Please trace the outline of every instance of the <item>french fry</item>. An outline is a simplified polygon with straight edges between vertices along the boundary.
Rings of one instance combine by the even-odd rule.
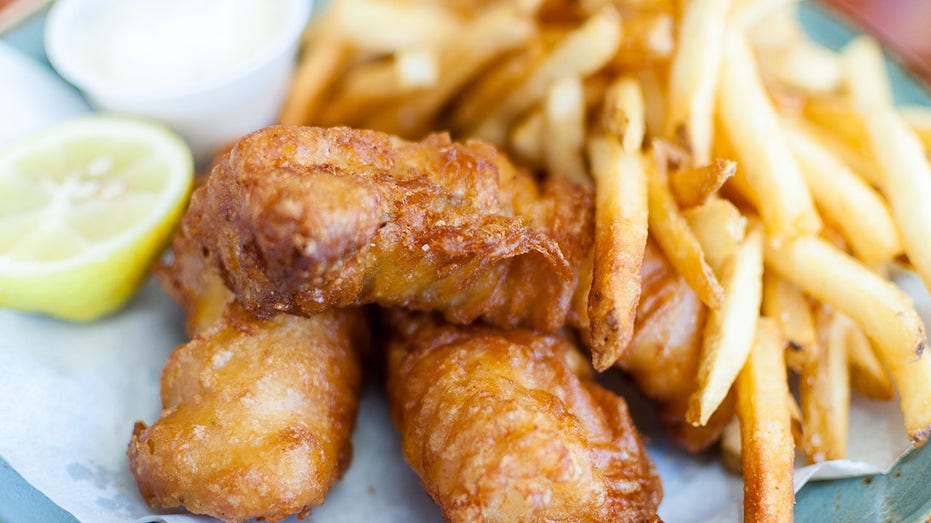
[[[587,173],[582,154],[582,149],[585,138],[585,111],[583,90],[581,80],[576,76],[568,76],[554,82],[550,87],[544,100],[543,115],[543,156],[550,175],[564,177],[576,183],[591,186],[592,182]]]
[[[764,73],[769,77],[797,92],[802,92],[808,95],[814,95],[837,92],[842,85],[843,75],[839,58],[836,53],[807,39],[800,38],[793,45],[770,54],[765,55],[766,59],[760,62],[764,69]]]
[[[718,158],[701,166],[682,169],[675,171],[670,177],[671,186],[678,202],[683,208],[687,208],[702,204],[718,191],[723,184],[736,172],[737,164],[732,161]]]
[[[867,264],[889,261],[903,252],[896,225],[881,195],[856,175],[827,149],[800,129],[787,126],[785,130],[787,140],[801,167],[815,201],[829,222],[837,228],[858,257]]]
[[[532,21],[508,5],[487,8],[473,20],[466,23],[457,35],[437,51],[438,69],[433,87],[413,94],[401,104],[391,107],[371,121],[376,128],[392,130],[408,136],[419,136],[429,131],[429,126],[446,103],[479,71],[504,53],[522,46],[534,35],[536,30]]]
[[[799,388],[804,423],[802,449],[811,463],[844,458],[846,453],[850,396],[850,388],[847,360],[847,335],[849,331],[832,310],[822,306],[816,313],[820,349],[814,360],[804,367],[800,373]]]
[[[841,140],[850,147],[857,148],[865,147],[868,143],[868,136],[865,124],[861,116],[847,99],[836,96],[818,96],[807,98],[801,110],[806,120],[828,131],[835,137]]]
[[[436,51],[431,49],[415,47],[401,50],[395,54],[395,67],[399,85],[405,90],[428,88],[436,84],[439,73],[438,57]]]
[[[931,151],[931,107],[912,105],[899,107],[898,110],[902,118],[920,140],[924,147],[926,152]]]
[[[641,86],[641,91],[644,98],[646,135],[655,138],[662,136],[666,109],[665,93],[666,89],[662,73],[657,69],[646,69],[648,70],[639,71],[636,76]]]
[[[637,80],[626,76],[620,78],[609,86],[605,94],[602,118],[602,124],[607,132],[619,138],[624,151],[630,153],[639,151],[643,143],[645,132],[645,113],[643,93]]]
[[[836,319],[846,331],[846,345],[850,379],[853,389],[865,397],[875,400],[887,401],[892,399],[894,395],[894,390],[889,377],[872,348],[868,339],[861,329],[852,320],[838,313]]]
[[[462,27],[462,20],[451,10],[445,8],[441,5],[427,2],[395,2],[384,0],[341,0],[331,8],[332,18],[328,23],[339,34],[356,49],[385,53],[416,47],[423,48],[435,48],[445,40],[459,33]]]
[[[545,57],[541,38],[536,38],[500,63],[490,67],[472,87],[462,94],[461,98],[456,102],[450,121],[453,128],[465,131],[472,129],[486,115],[493,110],[507,94],[539,65]]]
[[[845,164],[857,175],[874,187],[879,187],[881,180],[881,173],[874,159],[867,149],[865,142],[859,146],[854,146],[838,136],[834,130],[818,125],[805,123],[799,124],[805,131]]]
[[[542,110],[537,109],[531,111],[516,124],[511,130],[509,138],[510,149],[522,160],[527,163],[538,166],[543,164],[543,147],[542,142],[544,121]]]
[[[624,36],[615,55],[611,61],[611,66],[621,71],[631,71],[665,63],[671,56],[675,47],[675,39],[673,33],[674,19],[668,12],[652,11],[629,17],[624,17],[622,29]]]
[[[847,86],[856,107],[867,126],[870,147],[882,172],[881,187],[890,204],[908,258],[924,281],[926,287],[931,289],[931,220],[931,207],[927,201],[931,191],[931,167],[921,142],[892,107],[890,90],[878,44],[868,37],[860,37],[846,47],[843,54]]]
[[[788,349],[786,355],[786,364],[795,371],[799,372],[815,359],[818,348],[814,319],[807,299],[797,286],[766,270],[763,279],[763,302],[762,306],[763,314],[775,320],[780,326],[788,341]]]
[[[584,76],[599,69],[607,63],[617,50],[621,37],[620,15],[613,6],[607,5],[580,26],[570,32],[534,70],[526,79],[510,92],[498,106],[477,125],[472,135],[496,143],[501,143],[506,135],[506,129],[514,119],[538,101],[542,99],[551,83],[560,78],[573,75]]]
[[[647,179],[640,152],[626,152],[615,137],[600,135],[589,140],[588,152],[596,187],[595,237],[592,286],[589,293],[588,312],[591,328],[591,347],[595,369],[603,370],[613,364],[623,353],[632,338],[640,292],[640,271],[647,239],[648,212]]]
[[[925,328],[910,299],[893,283],[878,276],[855,259],[816,237],[804,237],[778,245],[768,242],[765,257],[767,266],[800,287],[803,291],[854,320],[874,343],[879,357],[888,370],[899,392],[907,432],[914,445],[921,446],[931,434],[931,354],[925,353],[926,339]]]
[[[732,30],[728,35],[718,90],[718,105],[721,121],[737,157],[741,173],[746,176],[750,189],[758,195],[756,202],[768,234],[778,241],[786,241],[798,236],[816,234],[820,229],[821,223],[802,174],[782,136],[777,117],[761,83],[752,54],[742,35]]]
[[[324,125],[355,125],[371,111],[390,100],[395,99],[403,94],[403,88],[398,79],[396,66],[393,59],[385,59],[372,61],[357,65],[348,71],[333,98],[321,110],[314,122]]]
[[[726,16],[730,5],[730,0],[694,0],[686,4],[679,31],[678,46],[671,64],[667,99],[668,101],[664,134],[677,142],[692,153],[695,165],[705,165],[711,158],[715,94],[723,52]]]
[[[794,462],[794,443],[792,435],[787,378],[783,358],[782,337],[777,325],[769,318],[759,318],[753,346],[736,381],[737,399],[737,414],[740,426],[741,459],[744,482],[744,517],[746,521],[789,522],[793,521],[794,489],[793,484]]]
[[[710,310],[704,329],[700,363],[697,378],[698,388],[690,397],[686,419],[693,424],[704,425],[727,393],[744,364],[753,344],[762,297],[762,267],[763,233],[759,225],[752,225],[746,238],[731,258],[722,267],[720,272],[724,291],[724,298],[719,308]]]
[[[648,183],[648,214],[649,228],[661,249],[670,262],[685,279],[703,302],[713,308],[720,307],[723,295],[723,290],[714,273],[706,261],[701,245],[680,213],[670,189],[665,169],[665,158],[654,158],[653,161],[647,161]]]
[[[706,258],[713,270],[717,271],[728,258],[735,252],[745,236],[747,220],[730,201],[719,198],[713,198],[702,204],[685,210],[681,213],[701,245]]]
[[[292,78],[289,92],[278,118],[279,123],[290,125],[304,125],[312,121],[317,114],[327,89],[331,86],[336,72],[346,66],[350,56],[350,50],[346,42],[337,35],[329,24],[332,15],[326,14],[322,19],[317,38],[311,43],[304,46],[300,59]]]

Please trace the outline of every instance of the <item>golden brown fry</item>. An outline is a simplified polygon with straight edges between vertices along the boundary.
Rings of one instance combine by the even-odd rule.
[[[847,85],[856,108],[866,124],[870,148],[882,172],[881,187],[890,204],[909,261],[921,276],[927,288],[931,289],[931,226],[931,207],[927,201],[927,195],[931,194],[931,165],[920,141],[893,108],[891,92],[885,72],[882,54],[877,43],[869,37],[860,37],[846,47],[843,54]]]
[[[923,445],[931,434],[931,356],[924,351],[927,341],[923,322],[915,310],[911,299],[893,283],[878,276],[856,260],[819,238],[805,237],[781,245],[767,244],[765,257],[767,266],[800,287],[803,291],[854,320],[875,343],[875,347],[898,389],[908,435],[915,445]]]
[[[160,281],[164,290],[182,307],[186,315],[185,326],[188,335],[192,337],[207,330],[222,317],[225,310],[234,301],[234,296],[225,285],[216,267],[215,260],[190,238],[184,230],[179,229],[174,236],[171,246],[171,259],[169,263],[156,265],[152,270]]]
[[[658,138],[662,136],[666,110],[665,83],[662,72],[657,69],[647,69],[637,73],[636,77],[641,86],[644,103],[644,116],[646,131],[646,135],[652,138]]]
[[[534,70],[545,58],[544,47],[541,38],[537,38],[509,58],[485,71],[478,80],[463,93],[452,108],[450,120],[452,128],[464,132],[473,128],[480,119],[493,110],[508,93]]]
[[[204,187],[196,191],[182,226],[189,235],[217,257],[224,279],[247,310],[263,314],[285,311],[308,315],[332,308],[375,302],[383,305],[442,311],[452,322],[467,323],[479,318],[504,326],[525,325],[552,330],[564,325],[576,282],[575,272],[592,245],[592,202],[587,190],[554,178],[541,189],[527,172],[517,170],[504,156],[482,143],[452,144],[446,135],[433,135],[420,142],[406,142],[385,134],[341,128],[323,128],[270,127],[245,137],[216,165]]]
[[[719,309],[710,310],[704,330],[700,364],[697,376],[698,389],[690,396],[687,418],[691,423],[704,425],[729,391],[752,347],[762,298],[762,278],[763,268],[762,255],[763,233],[759,225],[753,225],[749,230],[746,238],[730,260],[723,265],[720,272],[724,291],[724,298]]]
[[[367,330],[358,311],[334,311],[308,318],[280,314],[269,320],[255,320],[234,306],[216,325],[172,352],[162,376],[162,415],[150,428],[138,421],[128,451],[130,468],[147,503],[153,507],[184,507],[192,513],[210,515],[229,522],[260,518],[274,522],[294,514],[307,515],[313,507],[323,503],[325,495],[349,464],[351,453],[351,434],[357,408],[360,368],[355,351]]]
[[[765,53],[760,61],[764,76],[770,77],[795,92],[799,92],[809,95],[819,95],[836,93],[842,86],[843,74],[838,54],[806,38],[799,38],[788,46],[773,53]]]
[[[335,91],[334,95],[315,117],[313,121],[325,125],[356,125],[375,108],[399,97],[405,92],[398,79],[395,61],[388,59],[370,61],[355,66],[348,71]]]
[[[624,71],[636,70],[667,62],[675,50],[674,20],[670,13],[661,11],[642,11],[634,15],[623,17],[622,31],[624,36],[610,64],[613,68]]]
[[[882,196],[849,169],[827,149],[800,128],[790,126],[784,128],[787,140],[801,167],[813,197],[829,222],[834,225],[850,245],[856,255],[867,264],[889,261],[902,254],[902,247],[896,227],[889,210]]]
[[[689,226],[701,245],[706,258],[710,266],[717,271],[723,264],[736,250],[745,237],[747,220],[730,201],[719,198],[713,198],[700,205],[684,210],[682,214]]]
[[[807,299],[798,287],[775,274],[770,271],[765,271],[763,278],[763,297],[762,310],[763,314],[777,322],[788,341],[788,347],[785,360],[788,366],[798,373],[815,358],[818,350],[816,329],[813,315]]]
[[[693,207],[704,203],[719,190],[722,185],[736,172],[737,165],[734,161],[717,158],[699,167],[680,169],[674,171],[670,177],[670,183],[679,205],[683,208]]]
[[[648,234],[647,179],[639,152],[625,152],[616,137],[596,136],[589,141],[589,156],[596,187],[595,235],[592,284],[588,297],[588,313],[590,328],[590,347],[596,369],[603,370],[610,366],[622,356],[633,335],[635,317],[641,289],[640,275]]]
[[[851,320],[845,316],[836,313],[835,321],[839,323],[846,330],[845,336],[851,386],[856,391],[865,397],[875,400],[886,401],[891,400],[894,395],[894,389],[887,373],[872,348],[869,340],[860,328]]]
[[[414,47],[435,48],[462,31],[462,21],[453,11],[438,3],[428,2],[397,2],[382,0],[340,0],[331,4],[332,14],[328,24],[349,43],[356,49],[379,52],[393,52]]]
[[[623,150],[627,153],[639,152],[643,143],[645,132],[645,113],[643,92],[638,81],[631,76],[622,76],[610,84],[605,92],[601,120],[602,125],[607,133],[616,137],[620,142]]]
[[[621,38],[620,16],[613,6],[607,5],[584,23],[566,35],[542,62],[535,68],[531,74],[518,85],[512,88],[509,93],[492,112],[486,114],[470,135],[487,140],[493,143],[502,143],[509,125],[522,113],[538,101],[542,99],[551,83],[560,78],[571,75],[583,76],[598,70],[614,55]]]
[[[931,109],[927,106],[910,105],[898,107],[898,111],[902,118],[919,139],[922,143],[926,152],[931,151]]]
[[[803,107],[803,114],[806,120],[827,131],[832,135],[850,147],[861,148],[866,146],[869,139],[863,119],[848,99],[836,96],[817,96],[806,98]]]
[[[794,490],[793,483],[794,461],[794,444],[792,436],[787,379],[783,355],[782,336],[777,325],[771,319],[761,318],[757,325],[754,345],[736,381],[737,397],[737,413],[740,424],[742,469],[744,481],[744,518],[748,521],[789,522],[793,521]]]
[[[543,103],[543,155],[549,176],[563,177],[577,184],[591,185],[592,181],[585,166],[582,149],[585,141],[585,110],[583,88],[581,81],[578,76],[568,76],[555,81],[549,88]]]
[[[343,39],[333,29],[328,22],[333,15],[328,14],[323,16],[317,38],[305,45],[299,62],[293,75],[289,92],[278,118],[279,122],[288,125],[304,125],[312,121],[317,115],[327,90],[331,85],[337,72],[345,66],[350,57],[350,49]]]
[[[543,165],[543,114],[541,110],[532,110],[510,130],[509,147],[518,160],[534,166]]]
[[[518,12],[513,7],[506,5],[487,8],[436,52],[440,61],[436,83],[432,88],[412,94],[399,104],[385,108],[370,121],[373,128],[418,138],[430,130],[436,117],[446,103],[473,78],[475,74],[505,52],[519,47],[527,42],[536,30],[532,21]]]
[[[453,523],[477,521],[578,521],[582,522],[659,521],[655,513],[662,494],[658,476],[629,417],[624,400],[587,379],[573,375],[566,355],[574,350],[565,340],[521,330],[503,331],[481,326],[457,327],[439,324],[426,316],[395,316],[391,319],[398,334],[389,347],[388,390],[393,419],[400,432],[404,456],[443,511],[444,517]]]
[[[754,57],[745,40],[737,31],[731,31],[727,37],[718,90],[718,108],[721,121],[739,162],[741,175],[746,176],[749,189],[758,196],[754,199],[769,235],[779,241],[785,241],[798,236],[814,234],[820,230],[821,223],[802,174],[782,136],[777,117],[759,77]]]
[[[802,448],[811,463],[844,458],[846,453],[849,407],[849,377],[847,359],[847,329],[843,323],[836,320],[836,313],[822,306],[817,312],[817,318],[820,348],[815,359],[803,368],[799,380],[801,407],[804,419]]]
[[[669,260],[686,279],[704,303],[715,309],[720,305],[723,293],[720,283],[705,259],[702,247],[680,213],[669,187],[665,167],[663,157],[645,161],[649,185],[648,196],[649,210],[648,214],[649,228],[654,237]]]
[[[723,52],[726,18],[731,0],[693,0],[686,4],[679,29],[678,44],[670,69],[668,100],[664,135],[674,139],[693,155],[695,165],[700,166],[707,164],[711,159],[715,93]]]

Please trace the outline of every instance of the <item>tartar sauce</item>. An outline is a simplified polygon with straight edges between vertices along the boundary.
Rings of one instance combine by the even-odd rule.
[[[75,38],[75,58],[85,61],[87,68],[117,85],[133,88],[173,89],[206,82],[229,73],[232,69],[256,59],[275,34],[286,23],[284,2],[264,0],[122,0],[104,3],[106,7],[90,13]]]

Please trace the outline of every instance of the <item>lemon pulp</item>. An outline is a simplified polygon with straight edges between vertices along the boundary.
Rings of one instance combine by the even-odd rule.
[[[193,163],[190,151],[180,138],[159,125],[122,117],[90,116],[60,124],[35,137],[0,151],[0,306],[78,321],[91,320],[121,307],[143,280],[153,259],[160,252],[182,214],[192,184]]]

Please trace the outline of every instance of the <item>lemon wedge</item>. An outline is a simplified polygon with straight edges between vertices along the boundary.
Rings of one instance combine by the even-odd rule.
[[[39,135],[0,151],[0,306],[76,321],[92,320],[120,308],[144,280],[151,262],[160,252],[180,218],[192,186],[193,162],[190,150],[180,138],[159,125],[122,117],[90,116],[62,123]]]

